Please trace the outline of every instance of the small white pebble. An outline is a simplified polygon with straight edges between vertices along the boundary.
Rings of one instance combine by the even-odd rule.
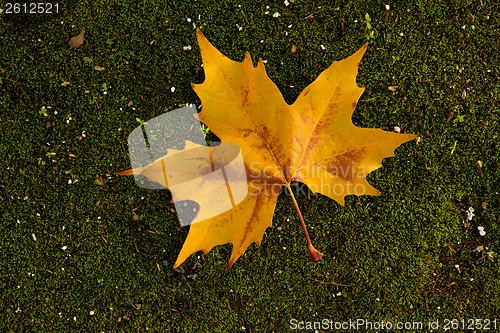
[[[89,315],[93,316],[94,315],[94,311],[91,311],[90,310]]]
[[[70,178],[68,181],[68,184],[72,184],[72,180]]]
[[[273,15],[273,17],[277,18],[278,17],[281,15],[277,12],[276,11]]]
[[[386,10],[390,10],[390,5],[385,5]]]
[[[404,34],[402,33],[398,34],[401,36],[404,36]]]
[[[456,263],[455,268],[459,269],[459,265],[457,264]]]
[[[285,0],[284,2],[285,6],[288,6],[290,4],[288,0]]]
[[[378,298],[376,298],[376,301],[380,301],[380,299]]]
[[[187,18],[187,22],[191,23],[191,18]]]
[[[475,215],[473,212],[474,212],[474,208],[470,207],[469,208],[467,212],[466,211],[467,215],[467,219],[470,220],[472,220]]]
[[[267,62],[267,60],[262,60],[262,61],[265,65]]]
[[[107,94],[107,91],[104,91],[103,94]]]
[[[398,133],[402,132],[401,131],[400,127],[396,126],[395,126],[393,130],[394,132]]]
[[[67,246],[64,246],[60,249],[64,251],[67,249]]]
[[[485,236],[486,234],[486,232],[485,231],[481,231],[478,233],[482,236]]]
[[[483,226],[479,226],[476,228],[480,231],[483,231],[484,229],[484,227]]]
[[[324,45],[320,45],[321,49],[324,50],[325,50],[325,46]]]
[[[175,87],[171,87],[171,89],[170,89],[172,93],[174,92],[176,88]]]
[[[35,242],[37,240],[36,236],[33,232],[32,234],[32,238],[34,239]]]

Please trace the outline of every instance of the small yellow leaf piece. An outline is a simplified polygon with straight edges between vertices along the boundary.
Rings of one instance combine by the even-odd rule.
[[[104,183],[98,174],[96,176],[95,184],[101,186],[105,185],[104,184]]]

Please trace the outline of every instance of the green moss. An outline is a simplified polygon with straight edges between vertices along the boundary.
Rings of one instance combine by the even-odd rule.
[[[120,2],[111,0],[62,3],[60,15],[19,15],[2,13],[0,27],[0,129],[3,135],[0,147],[0,233],[0,287],[2,291],[0,321],[3,331],[59,330],[108,331],[152,330],[203,331],[284,331],[291,319],[344,321],[359,318],[397,321],[475,318],[492,318],[499,313],[499,194],[499,103],[497,41],[498,12],[490,3],[410,1],[407,5],[393,4],[389,10],[376,1],[341,3],[296,0],[294,4],[249,2],[201,1],[172,4],[161,1]],[[352,118],[357,126],[390,130],[397,125],[406,133],[419,133],[423,141],[402,146],[369,181],[384,194],[378,197],[348,197],[344,208],[322,195],[297,197],[316,248],[324,254],[324,260],[315,266],[309,263],[305,241],[290,197],[280,196],[272,224],[259,247],[253,244],[228,272],[226,268],[232,246],[217,246],[208,255],[194,254],[185,262],[183,274],[171,269],[188,231],[178,225],[168,192],[139,189],[131,178],[116,178],[113,173],[129,168],[127,136],[138,125],[136,118],[147,120],[183,104],[200,102],[189,83],[204,81],[193,23],[200,27],[211,42],[231,59],[242,60],[247,50],[255,63],[260,58],[267,60],[266,71],[290,104],[331,62],[345,58],[367,42],[368,26],[364,23],[366,13],[370,15],[372,36],[358,76],[358,84],[367,87]],[[70,51],[67,41],[80,32],[80,25],[86,28],[84,46]],[[465,226],[467,208],[474,207],[476,216]],[[480,237],[476,226],[485,226],[486,236]],[[104,185],[94,183],[98,174]],[[484,253],[493,251],[491,261]]]

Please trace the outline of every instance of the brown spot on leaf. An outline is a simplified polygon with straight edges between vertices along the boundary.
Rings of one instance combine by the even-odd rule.
[[[355,177],[355,165],[359,165],[359,163],[363,158],[365,154],[366,149],[363,147],[358,149],[352,150],[337,156],[330,160],[327,166],[327,170],[332,174],[340,178],[350,181]]]

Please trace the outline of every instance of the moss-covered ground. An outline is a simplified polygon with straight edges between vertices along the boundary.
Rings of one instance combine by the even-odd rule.
[[[499,328],[500,257],[499,58],[500,18],[498,4],[491,1],[450,1],[412,0],[403,2],[357,1],[276,1],[141,1],[59,1],[59,14],[7,14],[3,5],[0,20],[0,331],[85,331],[280,332],[295,328],[293,323],[328,320],[339,322],[364,318],[373,322],[424,322],[424,331],[415,326],[393,332],[429,331],[428,321],[457,320],[456,331],[465,331],[472,318],[490,319],[489,328]],[[130,168],[127,135],[142,122],[187,103],[200,103],[189,83],[202,83],[203,75],[194,26],[199,27],[211,42],[228,57],[241,62],[247,49],[254,59],[265,58],[267,72],[289,103],[333,61],[344,59],[369,41],[357,80],[366,89],[353,116],[355,125],[420,134],[422,141],[403,144],[369,182],[384,194],[376,197],[347,197],[345,208],[324,196],[297,196],[315,247],[325,255],[317,266],[309,262],[305,240],[290,196],[280,196],[271,228],[264,235],[261,247],[254,245],[227,271],[231,245],[216,246],[208,255],[193,254],[177,272],[171,269],[188,231],[179,226],[168,192],[142,189],[136,186],[132,177],[116,177],[113,173]],[[85,43],[77,49],[69,49],[68,40],[79,33],[85,27]],[[473,207],[475,216],[467,221],[468,208]],[[484,227],[485,235],[481,237],[477,226]]]

